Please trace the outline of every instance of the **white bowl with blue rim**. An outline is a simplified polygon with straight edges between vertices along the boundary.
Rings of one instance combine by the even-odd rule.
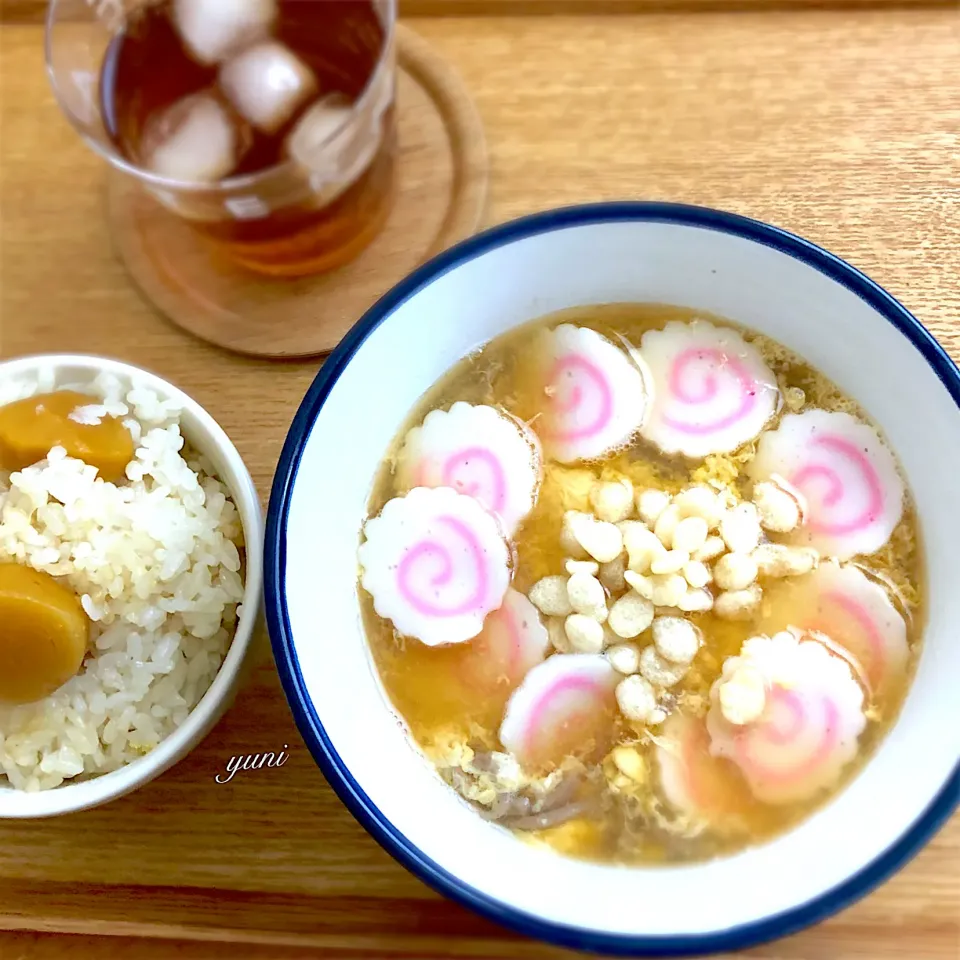
[[[293,422],[279,465],[268,513],[265,566],[267,616],[280,675],[302,735],[330,783],[359,821],[389,853],[436,890],[515,930],[561,945],[621,955],[679,956],[742,948],[796,931],[841,909],[883,882],[919,850],[960,802],[960,604],[956,560],[960,527],[960,373],[941,347],[907,310],[863,274],[816,246],[768,225],[726,213],[672,204],[612,203],[549,211],[494,228],[435,258],[389,292],[360,320],[321,369]],[[361,627],[355,555],[373,479],[386,450],[419,397],[460,358],[517,324],[565,307],[622,301],[664,302],[709,311],[768,334],[800,354],[854,397],[879,424],[899,455],[917,502],[929,577],[929,615],[919,667],[899,720],[861,774],[841,794],[791,832],[760,847],[700,865],[642,868],[589,864],[534,847],[482,819],[446,786],[410,742],[381,690]]]

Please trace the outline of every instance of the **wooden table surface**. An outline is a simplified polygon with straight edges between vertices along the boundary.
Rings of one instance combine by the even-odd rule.
[[[960,360],[960,15],[952,8],[578,16],[411,19],[409,23],[459,66],[486,123],[492,156],[491,223],[563,203],[625,197],[680,200],[726,208],[775,223],[820,243],[864,270],[910,307]],[[264,645],[256,669],[236,705],[195,753],[150,787],[105,808],[58,821],[0,824],[0,929],[0,957],[12,960],[235,957],[240,960],[316,957],[521,958],[567,956],[499,930],[435,896],[395,864],[346,814],[313,765],[290,718]],[[39,26],[9,23],[0,28],[0,347],[4,357],[45,349],[110,354],[154,369],[189,391],[219,419],[245,457],[264,496],[288,425],[318,362],[279,365],[236,358],[193,341],[156,315],[132,288],[112,253],[102,208],[103,168],[58,114],[44,74]],[[960,954],[960,819],[955,818],[916,860],[884,887],[838,917],[788,940],[743,954],[759,960],[955,960]],[[224,787],[213,781],[230,756],[279,749],[286,743],[292,756],[284,768],[245,774]]]

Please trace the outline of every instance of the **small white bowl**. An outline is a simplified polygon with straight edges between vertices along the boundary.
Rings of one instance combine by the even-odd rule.
[[[546,212],[495,228],[439,256],[392,290],[363,317],[321,369],[295,418],[281,458],[268,514],[266,545],[266,611],[280,674],[302,734],[328,779],[357,818],[389,852],[431,886],[513,929],[566,946],[633,956],[690,955],[737,949],[793,932],[838,910],[880,883],[915,853],[948,816],[960,799],[960,641],[960,591],[956,586],[960,528],[960,372],[925,329],[894,299],[848,264],[792,234],[732,214],[669,204],[615,203]],[[360,624],[355,556],[371,483],[388,446],[419,397],[453,364],[486,341],[525,321],[569,306],[649,300],[709,311],[767,333],[799,353],[857,399],[883,429],[899,455],[918,505],[929,574],[928,624],[917,674],[899,720],[867,767],[842,793],[795,829],[769,843],[709,863],[661,868],[627,868],[576,861],[524,843],[468,810],[412,746],[380,690]]]
[[[260,611],[262,588],[262,558],[263,520],[258,496],[249,472],[235,447],[221,427],[195,400],[156,375],[119,361],[92,356],[51,354],[24,357],[0,362],[0,382],[9,377],[29,375],[42,369],[55,371],[58,382],[82,383],[92,381],[101,373],[109,373],[174,400],[182,407],[181,430],[192,446],[207,457],[230,492],[241,518],[246,548],[245,578],[242,617],[216,678],[186,720],[149,753],[119,769],[81,781],[69,781],[56,788],[30,793],[6,785],[0,789],[0,818],[43,818],[87,809],[132,792],[174,765],[201,741],[231,703]]]

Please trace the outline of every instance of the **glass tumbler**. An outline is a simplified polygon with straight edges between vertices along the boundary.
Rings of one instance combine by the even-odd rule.
[[[46,54],[48,71],[58,103],[81,136],[121,176],[150,194],[164,210],[188,223],[218,255],[235,266],[265,277],[290,278],[323,273],[351,261],[375,238],[387,218],[393,198],[397,155],[395,96],[396,82],[395,32],[396,0],[251,0],[245,5],[227,0],[52,0],[47,17]],[[241,9],[240,21],[224,19]]]

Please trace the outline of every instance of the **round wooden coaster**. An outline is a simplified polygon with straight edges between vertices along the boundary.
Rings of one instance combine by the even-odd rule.
[[[273,358],[297,358],[331,351],[350,327],[383,293],[428,258],[474,232],[483,216],[487,194],[488,160],[483,129],[475,107],[456,73],[423,39],[398,24],[398,189],[392,210],[381,233],[354,262],[322,276],[292,280],[267,279],[214,260],[204,238],[163,208],[130,177],[113,172],[108,185],[108,210],[118,251],[130,274],[148,300],[177,325],[205,341],[241,354]]]

